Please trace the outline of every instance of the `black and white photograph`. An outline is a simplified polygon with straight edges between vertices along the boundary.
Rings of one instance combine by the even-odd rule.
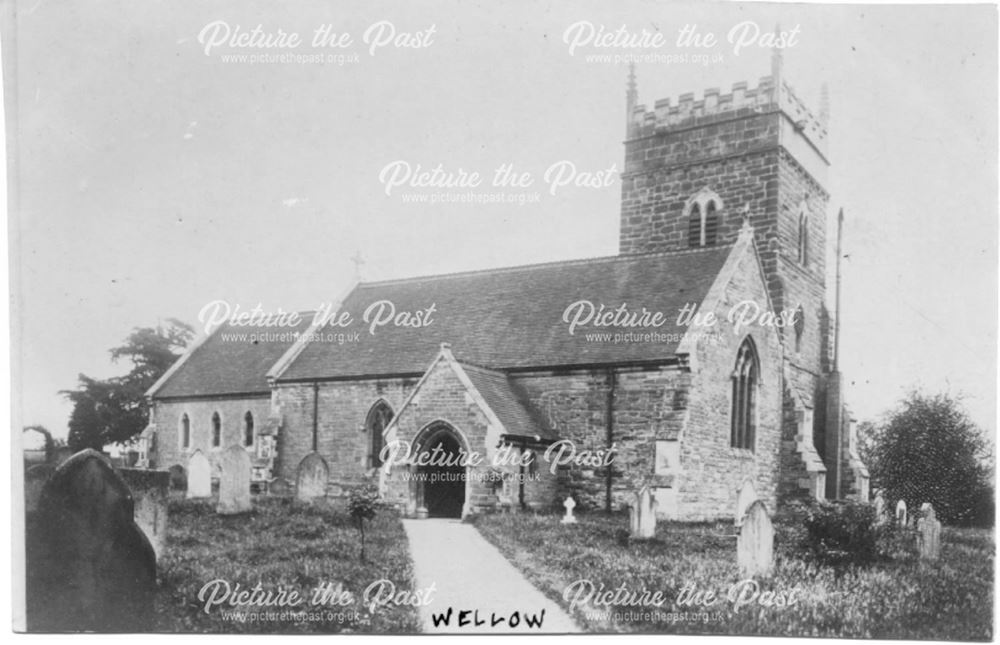
[[[977,642],[994,641],[998,286],[998,5],[989,4],[878,4],[565,0],[556,2],[164,0],[10,0],[2,6],[2,49],[8,219],[12,630],[17,633],[246,634],[637,634],[734,636]]]

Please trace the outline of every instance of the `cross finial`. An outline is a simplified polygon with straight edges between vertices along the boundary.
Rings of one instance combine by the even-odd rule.
[[[355,255],[350,259],[355,266],[355,276],[359,283],[362,279],[362,271],[361,267],[366,263],[361,254],[360,251],[356,251]]]

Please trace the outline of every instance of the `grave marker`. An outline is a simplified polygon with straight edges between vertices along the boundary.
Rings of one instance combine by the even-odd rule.
[[[186,498],[201,498],[210,497],[212,492],[211,479],[211,466],[208,459],[200,450],[196,450],[191,456],[188,463],[188,470],[187,489]]]
[[[221,461],[221,467],[217,513],[221,515],[230,515],[248,512],[252,510],[250,491],[250,484],[252,464],[250,457],[244,448],[234,444],[224,451]]]
[[[37,508],[43,488],[45,484],[55,471],[55,467],[49,464],[38,464],[27,469],[25,473],[25,507],[26,513],[33,513]]]
[[[745,480],[737,492],[737,497],[735,519],[735,525],[739,527],[747,510],[752,503],[758,499],[755,488],[750,480]]]
[[[917,522],[916,526],[919,538],[920,558],[924,560],[935,560],[939,557],[940,551],[940,544],[941,522],[936,519],[936,513],[933,507],[930,503],[924,503],[921,507],[922,516]]]
[[[134,505],[134,518],[136,523],[142,530],[154,549],[155,554],[158,558],[164,553],[168,520],[168,504],[170,475],[168,471],[141,469],[119,469],[119,475],[123,478],[131,493]]]
[[[886,524],[888,520],[885,500],[882,492],[880,489],[876,494],[874,501],[874,508],[876,520],[875,519],[877,525],[882,525]]]
[[[302,502],[310,502],[316,499],[325,497],[326,489],[329,479],[329,468],[325,460],[316,452],[311,452],[304,457],[298,466],[296,480],[296,500]]]
[[[636,539],[649,539],[655,536],[656,522],[656,509],[657,503],[648,487],[644,486],[635,496],[630,506],[630,532],[632,537]]]
[[[767,512],[766,507],[762,501],[756,500],[749,506],[741,524],[737,541],[737,560],[741,576],[745,577],[764,576],[770,572],[773,562],[773,551],[774,533],[773,526]]]
[[[563,503],[566,512],[564,516],[561,520],[561,524],[573,524],[577,523],[577,519],[574,517],[573,513],[576,503],[570,495]]]
[[[906,528],[908,521],[906,501],[901,499],[897,502],[896,511],[896,519],[897,525],[901,528]]]

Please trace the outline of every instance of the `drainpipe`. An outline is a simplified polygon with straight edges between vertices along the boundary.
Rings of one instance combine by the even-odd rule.
[[[607,369],[607,378],[608,390],[606,406],[606,447],[609,451],[613,445],[614,427],[614,402],[616,387],[616,376],[614,368]],[[606,468],[605,479],[606,488],[605,493],[605,512],[609,514],[612,512],[612,473],[613,467],[609,464]]]
[[[313,386],[313,400],[312,449],[313,453],[318,451],[318,401],[319,383],[314,381]]]

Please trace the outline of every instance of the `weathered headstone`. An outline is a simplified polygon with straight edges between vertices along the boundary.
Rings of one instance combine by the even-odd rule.
[[[326,489],[329,479],[329,468],[322,456],[315,452],[311,452],[304,457],[298,466],[296,478],[296,500],[302,502],[309,502],[326,496]]]
[[[64,462],[44,486],[37,511],[26,524],[26,591],[27,627],[29,631],[147,631],[151,625],[156,584],[156,561],[153,548],[133,518],[133,502],[128,488],[106,457],[93,450],[83,450]]]
[[[55,467],[49,464],[38,464],[27,469],[25,473],[25,507],[26,513],[33,513],[37,508],[44,485],[49,479],[55,471]]]
[[[875,521],[877,525],[882,525],[886,523],[888,519],[887,517],[885,501],[882,491],[880,489],[876,494],[873,504],[874,505]]]
[[[277,478],[272,482],[271,482],[268,488],[268,493],[273,496],[283,497],[291,495],[293,491],[290,483],[285,478]]]
[[[120,469],[119,472],[131,492],[134,504],[134,518],[137,525],[141,528],[153,547],[158,559],[164,552],[168,520],[168,506],[170,475],[168,471],[141,469]]]
[[[632,537],[638,539],[649,539],[654,537],[656,528],[656,501],[648,487],[644,486],[640,491],[636,493],[630,507],[630,532]]]
[[[175,490],[183,491],[187,490],[187,473],[182,465],[176,464],[168,469],[170,485],[170,489]]]
[[[244,448],[236,444],[226,449],[222,455],[217,512],[222,515],[228,515],[248,512],[252,510],[250,490],[250,484],[252,463],[250,457]]]
[[[741,576],[750,577],[767,575],[770,571],[773,563],[773,552],[774,532],[772,523],[768,515],[766,507],[762,501],[756,500],[749,506],[741,524],[737,540],[737,559]]]
[[[896,511],[896,519],[897,525],[901,528],[906,528],[908,521],[907,508],[905,500],[901,499],[897,502]]]
[[[919,538],[920,558],[926,560],[935,560],[939,557],[940,551],[940,543],[941,523],[936,518],[936,513],[933,507],[930,503],[924,503],[921,507],[921,512],[922,516],[917,522],[916,526]]]
[[[562,524],[573,524],[577,523],[577,520],[573,514],[573,509],[575,508],[576,504],[572,497],[567,497],[563,504],[565,510],[565,514],[561,521]]]
[[[187,498],[199,498],[210,497],[212,493],[211,478],[211,465],[208,459],[200,450],[196,450],[191,456],[188,463]]]
[[[747,510],[752,503],[758,500],[758,497],[755,488],[750,480],[745,480],[737,492],[736,510],[734,518],[735,526],[739,527]]]

